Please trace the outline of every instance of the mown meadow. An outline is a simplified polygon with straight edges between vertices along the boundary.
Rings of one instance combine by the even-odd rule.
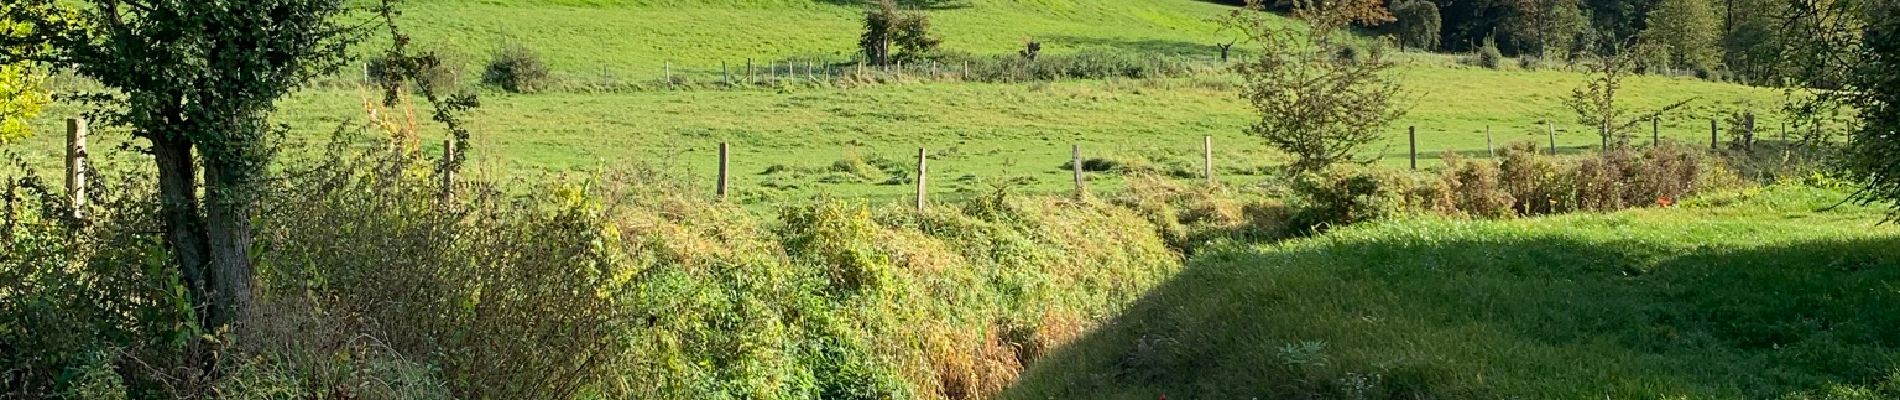
[[[851,58],[859,7],[818,2],[489,2],[419,1],[405,12],[422,47],[449,53],[451,65],[463,67],[457,85],[477,86],[482,61],[509,42],[540,52],[557,79],[574,87],[533,94],[511,94],[489,89],[471,119],[477,129],[470,155],[475,163],[504,172],[587,171],[636,162],[660,165],[711,189],[720,141],[734,145],[734,185],[742,202],[763,203],[803,199],[819,193],[897,201],[913,191],[903,184],[919,147],[932,149],[937,196],[966,196],[997,184],[1026,185],[1031,192],[1054,193],[1071,187],[1065,168],[1072,144],[1083,146],[1084,155],[1170,175],[1199,176],[1203,136],[1214,138],[1216,173],[1232,185],[1253,182],[1286,159],[1242,131],[1257,118],[1236,94],[1238,80],[1215,60],[1211,42],[1223,36],[1211,21],[1224,7],[1202,2],[1115,2],[1111,4],[982,2],[944,6],[936,20],[950,50],[986,54],[1011,52],[1029,37],[1044,41],[1050,53],[1104,52],[1132,57],[1192,55],[1193,74],[1150,78],[1071,79],[1051,82],[976,83],[947,79],[908,79],[871,84],[828,80],[737,89],[589,89],[604,69],[617,81],[659,81],[669,59],[678,74],[717,81],[721,59],[737,68],[750,56],[761,65],[823,53],[836,63]],[[1564,69],[1488,69],[1461,64],[1458,56],[1408,54],[1400,73],[1410,114],[1390,126],[1390,136],[1362,154],[1390,166],[1406,165],[1408,126],[1419,129],[1421,159],[1434,160],[1446,151],[1485,156],[1488,134],[1497,149],[1513,142],[1548,143],[1552,124],[1561,153],[1597,148],[1598,138],[1564,102],[1586,75]],[[1654,109],[1686,99],[1693,102],[1662,120],[1661,136],[1685,144],[1708,143],[1708,120],[1744,110],[1759,112],[1763,137],[1774,137],[1783,118],[1775,114],[1788,98],[1780,91],[1680,77],[1639,76],[1627,85],[1623,102],[1633,109]],[[365,103],[377,97],[357,77],[347,76],[284,101],[277,114],[292,130],[288,143],[319,144],[344,121],[362,120]],[[30,161],[55,167],[61,135],[45,133],[23,143]],[[43,132],[60,132],[74,108],[45,113],[37,124]],[[765,17],[786,21],[767,30],[733,26]],[[690,27],[667,34],[628,34],[641,27]],[[1110,189],[1126,186],[1118,176],[1104,176],[1095,184]],[[426,151],[439,152],[439,139],[427,139]],[[126,139],[122,134],[95,139],[110,144]],[[425,125],[425,138],[444,134]],[[1648,143],[1646,125],[1636,143]]]

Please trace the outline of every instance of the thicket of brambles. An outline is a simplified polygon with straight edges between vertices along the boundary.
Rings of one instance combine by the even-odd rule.
[[[1672,148],[1585,158],[1553,158],[1522,145],[1500,161],[1451,161],[1441,174],[1343,168],[1284,179],[1285,194],[1215,188],[1137,173],[1129,192],[1086,199],[1011,195],[1007,190],[918,212],[908,207],[874,207],[826,198],[781,207],[776,218],[704,200],[706,196],[646,170],[549,180],[513,191],[473,179],[444,194],[436,167],[407,142],[379,132],[342,136],[319,162],[283,165],[283,176],[261,189],[253,257],[258,268],[252,308],[226,329],[204,329],[196,320],[155,220],[149,176],[104,166],[96,173],[97,195],[81,222],[44,180],[9,169],[0,260],[1,387],[8,396],[87,398],[809,398],[986,398],[1007,386],[1024,366],[1095,326],[1180,268],[1184,255],[1211,242],[1286,238],[1398,215],[1425,214],[1495,217],[1653,206],[1725,182],[1718,163]]]

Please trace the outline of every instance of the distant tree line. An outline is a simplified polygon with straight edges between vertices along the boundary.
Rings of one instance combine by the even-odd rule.
[[[1789,36],[1789,24],[1796,23],[1797,6],[1786,0],[1393,0],[1386,2],[1397,22],[1364,29],[1372,33],[1391,36],[1407,48],[1461,53],[1478,52],[1490,38],[1505,56],[1534,56],[1551,62],[1608,56],[1641,39],[1658,45],[1636,59],[1637,67],[1645,71],[1672,70],[1766,85],[1792,78],[1795,71],[1787,59],[1789,54],[1823,52],[1799,47],[1802,40]],[[1281,0],[1268,5],[1271,10],[1286,11],[1291,9],[1290,0]],[[1245,0],[1219,0],[1227,4],[1244,5]]]

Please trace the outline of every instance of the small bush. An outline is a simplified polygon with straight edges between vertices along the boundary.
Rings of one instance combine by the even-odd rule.
[[[1494,218],[1516,215],[1513,207],[1517,201],[1503,186],[1500,168],[1496,163],[1480,160],[1466,160],[1450,151],[1443,156],[1446,166],[1434,188],[1433,209],[1442,214]]]
[[[1365,50],[1355,45],[1348,44],[1340,46],[1335,54],[1335,58],[1342,62],[1353,63],[1359,63],[1366,57]]]
[[[1128,167],[1121,161],[1103,158],[1088,158],[1082,160],[1081,169],[1086,172],[1107,172],[1122,171]],[[1075,161],[1071,160],[1063,163],[1059,168],[1065,171],[1072,170],[1075,166]]]
[[[1490,69],[1503,69],[1505,58],[1496,44],[1494,39],[1490,38],[1486,38],[1483,44],[1471,58],[1470,62],[1474,65]]]
[[[1411,175],[1401,172],[1356,168],[1333,168],[1315,173],[1304,173],[1295,178],[1293,184],[1294,191],[1302,202],[1290,218],[1292,228],[1323,231],[1352,224],[1386,218],[1404,213],[1416,204],[1416,183]]]
[[[1501,186],[1514,200],[1512,208],[1518,215],[1536,215],[1560,212],[1569,200],[1569,195],[1572,191],[1569,177],[1552,157],[1540,153],[1536,143],[1519,143],[1506,147],[1499,165]]]
[[[535,93],[546,89],[552,84],[550,71],[537,52],[519,44],[511,44],[505,46],[494,54],[484,70],[482,83],[516,93]]]

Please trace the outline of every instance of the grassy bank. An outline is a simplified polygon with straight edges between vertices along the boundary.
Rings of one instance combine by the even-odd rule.
[[[1112,324],[1032,368],[1007,398],[1258,398],[1595,399],[1890,398],[1895,395],[1899,320],[1884,311],[1900,305],[1891,288],[1900,273],[1893,251],[1900,231],[1882,224],[1880,211],[1852,206],[1833,208],[1842,195],[1817,189],[1777,187],[1762,191],[1708,196],[1679,208],[1503,221],[1402,220],[1349,228],[1317,238],[1207,252],[1195,258],[1179,276],[1150,293]]]

